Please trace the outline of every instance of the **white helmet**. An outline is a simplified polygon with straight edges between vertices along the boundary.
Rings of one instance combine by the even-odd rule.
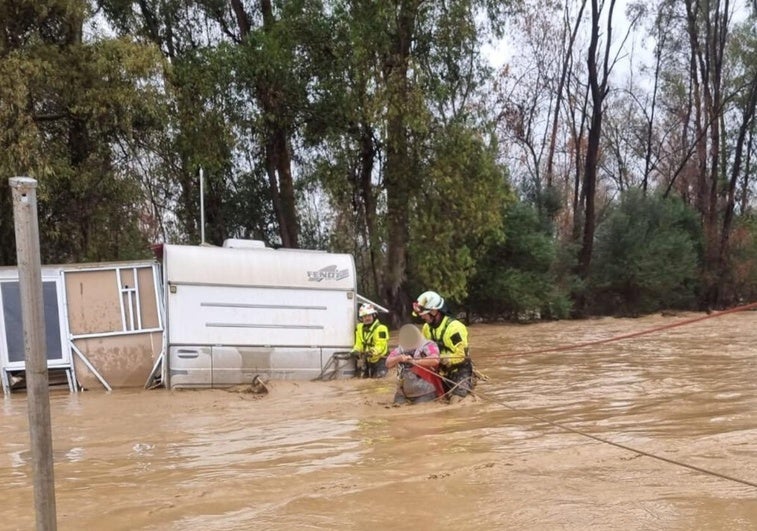
[[[378,313],[374,306],[370,304],[362,304],[359,309],[358,314],[359,318],[361,318],[370,315],[377,315]]]
[[[414,313],[417,315],[423,315],[427,314],[432,310],[441,310],[444,305],[444,299],[437,293],[433,291],[427,291],[422,293],[413,304]]]

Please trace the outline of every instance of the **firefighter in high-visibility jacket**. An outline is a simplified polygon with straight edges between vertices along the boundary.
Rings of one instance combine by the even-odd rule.
[[[356,360],[356,376],[362,378],[381,378],[387,375],[386,359],[388,352],[388,345],[389,335],[388,328],[378,320],[378,313],[372,304],[362,304],[359,309],[358,315],[361,322],[357,326],[355,336],[355,342],[352,353]]]
[[[468,340],[468,331],[464,324],[450,315],[443,298],[437,293],[433,291],[426,291],[420,295],[413,305],[414,314],[420,316],[424,323],[422,332],[425,337],[437,343],[440,353],[440,361],[439,372],[443,379],[446,394],[451,403],[458,402],[471,393],[475,384],[473,366],[469,355]]]

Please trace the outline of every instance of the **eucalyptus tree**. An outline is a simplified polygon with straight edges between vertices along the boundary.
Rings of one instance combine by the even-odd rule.
[[[88,2],[73,0],[47,0],[39,2],[7,1],[0,6],[2,37],[0,42],[0,126],[3,131],[0,141],[0,175],[28,174],[40,180],[40,219],[43,260],[57,262],[131,257],[148,252],[144,232],[151,223],[149,206],[145,202],[132,168],[124,159],[124,150],[130,150],[163,125],[164,95],[159,81],[162,68],[161,56],[151,47],[127,38],[116,38],[86,32],[97,14]],[[5,176],[0,181],[0,262],[13,263],[13,243],[7,180]]]
[[[434,288],[460,300],[466,295],[468,281],[474,270],[475,255],[500,227],[499,207],[506,194],[506,175],[498,160],[498,147],[492,136],[493,118],[489,111],[485,94],[491,74],[481,52],[482,43],[494,32],[499,32],[503,14],[501,3],[464,0],[441,2],[406,0],[375,2],[364,0],[341,0],[328,3],[335,37],[333,69],[315,85],[317,107],[328,119],[312,115],[309,139],[321,149],[316,168],[337,211],[338,223],[355,228],[360,237],[350,243],[337,234],[342,244],[357,245],[365,256],[372,288],[393,309],[396,320],[406,315],[411,293],[423,287]]]

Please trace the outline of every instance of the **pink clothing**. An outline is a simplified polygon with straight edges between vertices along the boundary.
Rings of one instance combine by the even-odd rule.
[[[430,395],[434,395],[438,398],[444,395],[443,383],[435,369],[431,369],[408,363],[399,364],[400,378],[395,399],[396,403],[414,402]],[[439,360],[439,350],[437,344],[427,339],[421,346],[413,351],[406,351],[400,347],[393,350],[388,357],[387,361],[400,356],[412,354],[413,358],[417,360],[430,358]]]
[[[437,344],[427,339],[419,348],[412,352],[413,357],[414,359],[433,358],[439,358],[439,350]],[[387,358],[387,361],[395,357],[403,355],[409,355],[411,351],[405,351],[400,347],[393,349]]]

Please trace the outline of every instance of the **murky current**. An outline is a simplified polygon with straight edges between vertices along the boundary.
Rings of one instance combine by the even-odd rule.
[[[59,529],[192,529],[215,530],[274,529],[757,529],[757,489],[658,461],[573,434],[532,418],[531,414],[671,459],[757,482],[757,313],[730,315],[630,340],[560,353],[510,356],[505,354],[583,342],[675,322],[683,317],[596,320],[528,325],[480,325],[471,327],[472,352],[478,367],[490,378],[477,388],[486,398],[453,406],[433,404],[391,409],[394,381],[272,382],[270,395],[262,398],[222,391],[91,391],[75,396],[55,393],[52,402]],[[4,400],[0,416],[0,529],[33,529],[33,516],[25,398],[20,393]],[[513,411],[489,399],[505,402]]]

